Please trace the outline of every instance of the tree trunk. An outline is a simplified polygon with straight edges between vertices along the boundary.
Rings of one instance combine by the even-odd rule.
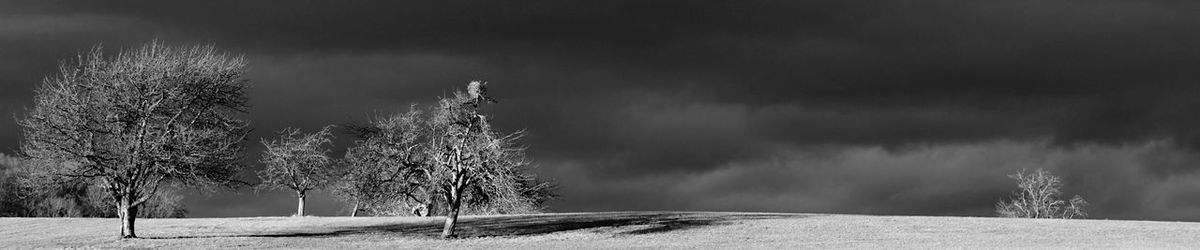
[[[132,206],[132,199],[127,196],[120,199],[117,208],[118,216],[122,222],[121,234],[121,238],[137,238],[135,231],[135,222],[137,215],[137,207]]]
[[[350,216],[352,217],[356,217],[359,210],[360,202],[358,199],[356,199],[354,204],[353,209]]]
[[[438,204],[432,201],[433,198],[429,198],[424,204],[426,208],[426,210],[422,217],[428,217],[434,215],[437,210],[436,205]]]
[[[449,238],[454,237],[454,231],[457,221],[460,208],[461,201],[461,197],[457,193],[457,191],[451,191],[454,193],[450,199],[449,210],[447,216],[441,236],[443,238]]]
[[[299,217],[303,217],[304,216],[304,212],[305,202],[306,195],[304,191],[297,191],[298,197],[298,201],[297,212],[295,216]]]
[[[459,214],[459,209],[455,207],[452,207],[449,212],[447,216],[441,236],[443,238],[450,238],[454,236],[454,230],[457,222],[458,212]]]
[[[433,216],[440,212],[439,207],[440,203],[436,201],[435,195],[429,194],[426,198],[424,204],[426,208],[426,213],[422,216],[425,217]]]

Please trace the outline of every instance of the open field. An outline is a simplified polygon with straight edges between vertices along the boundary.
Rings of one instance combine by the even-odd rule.
[[[179,219],[139,219],[137,223],[140,239],[118,241],[119,225],[117,219],[69,218],[0,218],[0,246],[7,248],[54,248],[77,247],[120,248],[490,248],[820,248],[1168,248],[1189,248],[1200,244],[1200,223],[1136,221],[1019,219],[956,217],[886,216],[754,213],[631,212],[608,212],[497,216],[465,216],[458,231],[462,239],[444,240],[436,238],[442,222],[441,218],[381,217],[309,217],[303,218],[271,217]]]

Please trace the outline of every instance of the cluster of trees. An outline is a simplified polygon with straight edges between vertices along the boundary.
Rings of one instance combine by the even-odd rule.
[[[447,215],[442,237],[451,237],[459,213],[482,214],[526,213],[540,211],[542,203],[553,197],[552,185],[524,173],[529,163],[519,142],[525,132],[502,133],[495,130],[481,110],[482,105],[496,102],[486,94],[486,83],[476,81],[468,84],[467,91],[455,91],[453,96],[441,98],[435,105],[423,110],[414,104],[407,112],[376,117],[363,125],[347,125],[343,130],[357,139],[341,159],[330,158],[331,126],[309,134],[293,129],[282,130],[278,139],[262,141],[266,148],[261,159],[266,168],[258,173],[266,187],[294,191],[298,200],[297,215],[303,215],[306,193],[314,189],[327,188],[353,204],[352,217],[363,210],[378,215]]]
[[[242,58],[217,51],[213,46],[173,47],[154,42],[107,57],[98,47],[61,66],[57,75],[46,78],[37,89],[33,107],[17,121],[24,131],[19,157],[0,157],[1,214],[17,216],[115,216],[122,219],[121,238],[135,238],[135,218],[184,216],[178,192],[181,186],[203,190],[243,185],[234,175],[245,169],[245,142],[250,129],[246,120],[249,81],[244,78],[246,63]],[[379,117],[364,125],[344,126],[357,140],[342,159],[329,156],[332,137],[332,126],[307,135],[296,129],[283,130],[277,139],[261,141],[267,148],[261,157],[263,187],[294,190],[299,200],[297,215],[303,215],[304,199],[309,191],[327,188],[355,204],[354,214],[361,210],[382,214],[398,210],[417,210],[420,215],[441,214],[447,216],[443,237],[451,237],[459,213],[511,213],[536,211],[545,200],[552,197],[551,186],[523,173],[529,163],[519,142],[524,132],[504,133],[494,130],[481,107],[495,101],[486,94],[485,83],[471,82],[466,91],[457,91],[427,109],[412,108],[406,113]]]
[[[996,212],[1000,217],[1021,218],[1059,218],[1064,219],[1085,218],[1087,214],[1083,209],[1089,204],[1077,194],[1068,200],[1061,200],[1062,193],[1061,189],[1063,184],[1060,178],[1042,169],[1038,169],[1031,173],[1022,170],[1008,177],[1017,181],[1019,190],[1009,201],[1001,200],[996,206]]]

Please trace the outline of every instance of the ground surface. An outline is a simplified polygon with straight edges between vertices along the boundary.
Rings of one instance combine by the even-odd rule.
[[[809,214],[637,212],[611,212],[465,217],[460,225],[459,240],[443,240],[436,237],[442,222],[440,218],[371,217],[308,217],[304,218],[272,217],[187,219],[138,219],[137,228],[140,239],[118,241],[119,221],[115,219],[61,218],[0,218],[0,247],[5,248],[238,248],[460,248],[513,249],[669,248],[780,249],[811,248],[858,248],[881,249],[910,248],[1085,248],[1190,248],[1200,245],[1200,223],[1135,221],[1005,219],[999,218],[833,215]]]

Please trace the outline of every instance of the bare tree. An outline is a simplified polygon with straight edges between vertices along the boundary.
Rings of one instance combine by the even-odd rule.
[[[1027,173],[1023,170],[1009,176],[1016,181],[1020,190],[1010,201],[999,201],[996,208],[998,215],[1004,217],[1029,218],[1084,218],[1086,214],[1083,209],[1088,204],[1082,197],[1075,195],[1072,199],[1065,201],[1060,199],[1062,184],[1060,178],[1042,169],[1038,169],[1032,173]]]
[[[482,104],[496,102],[486,95],[485,83],[476,81],[469,84],[467,92],[456,91],[453,97],[442,98],[428,122],[429,129],[427,143],[428,166],[427,184],[446,201],[447,217],[441,236],[446,239],[453,236],[458,217],[464,201],[484,201],[495,203],[524,206],[530,204],[521,194],[519,168],[528,164],[523,155],[524,147],[517,145],[518,140],[524,135],[523,131],[505,135],[493,130],[488,119],[480,110]]]
[[[353,146],[347,149],[344,161],[347,170],[335,188],[335,194],[353,202],[352,216],[357,216],[357,212],[367,206],[378,212],[373,206],[395,201],[405,204],[410,207],[428,207],[431,202],[421,183],[425,176],[422,138],[424,130],[420,111],[413,106],[408,112],[387,116],[376,117],[366,125],[351,125],[345,126],[347,133],[358,138]]]
[[[494,102],[486,93],[483,82],[471,82],[466,92],[456,91],[453,97],[443,98],[426,115],[414,106],[406,113],[376,118],[367,125],[346,126],[348,133],[359,138],[346,154],[345,163],[349,169],[335,189],[335,193],[355,203],[351,215],[356,215],[360,207],[369,207],[368,211],[393,214],[410,214],[420,216],[439,214],[448,215],[443,237],[451,237],[459,213],[487,214],[525,212],[536,212],[541,203],[554,197],[553,185],[522,173],[529,164],[524,155],[524,147],[516,144],[525,133],[500,134],[492,129],[487,119],[479,110],[481,104]]]
[[[99,47],[79,56],[74,62],[61,64],[58,75],[46,78],[37,89],[34,106],[19,123],[23,128],[22,152],[35,160],[53,162],[44,169],[66,179],[82,178],[91,179],[115,200],[118,215],[122,220],[121,238],[136,238],[134,224],[140,207],[154,196],[159,187],[171,183],[189,185],[233,184],[244,152],[243,142],[249,130],[246,122],[237,116],[246,111],[248,81],[243,78],[246,64],[242,58],[221,53],[211,46],[177,48],[166,46],[156,41],[106,58]]]
[[[327,147],[332,144],[331,126],[327,126],[316,132],[309,134],[303,134],[297,129],[288,128],[280,132],[280,138],[271,140],[263,140],[262,143],[266,148],[260,160],[266,167],[257,173],[266,188],[287,189],[295,192],[298,200],[296,216],[304,216],[305,201],[307,192],[312,190],[326,187],[332,181],[336,174],[336,170],[333,159],[327,155],[331,151]]]

